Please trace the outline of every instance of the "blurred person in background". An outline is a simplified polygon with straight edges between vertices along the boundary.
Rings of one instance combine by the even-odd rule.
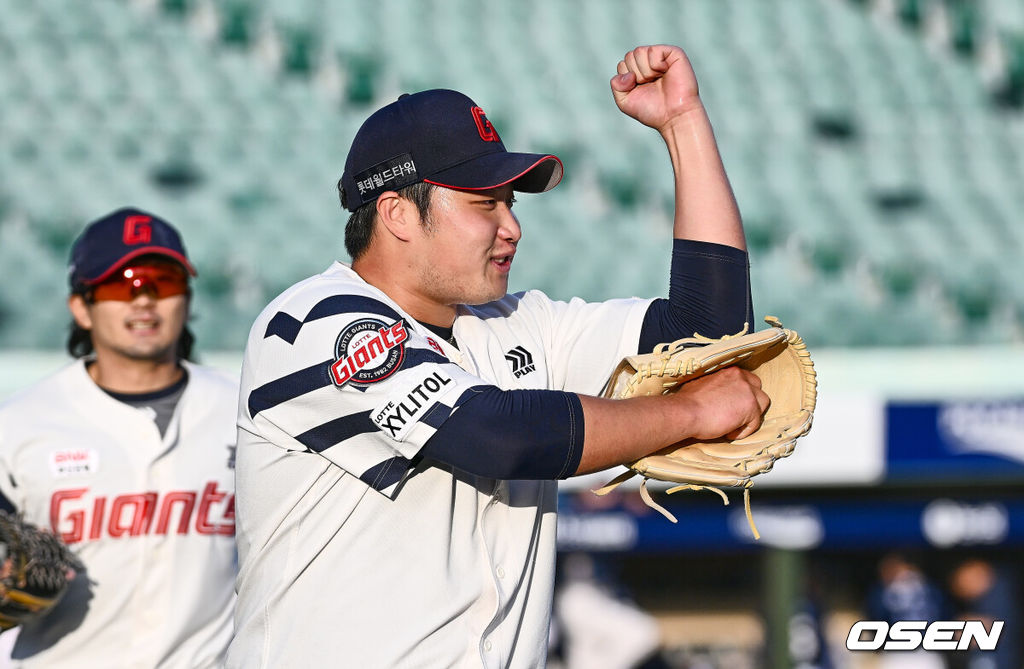
[[[61,601],[45,615],[19,627],[12,654],[13,667],[75,668],[152,667],[191,669],[219,666],[230,638],[237,562],[234,540],[234,456],[237,383],[216,371],[189,362],[195,338],[187,328],[191,297],[190,276],[196,275],[177,230],[156,215],[125,207],[90,223],[75,242],[71,254],[69,307],[73,320],[67,348],[76,361],[0,405],[0,507],[58,535],[84,564]]]
[[[611,573],[611,568],[601,556],[583,552],[560,554],[553,611],[553,626],[557,631],[557,641],[564,669],[633,669],[641,666],[647,669],[667,666],[660,660],[661,637],[657,620],[628,597],[623,587]]]
[[[797,599],[796,610],[790,619],[787,629],[789,653],[793,669],[833,669],[837,665],[833,659],[826,632],[826,621],[828,614],[826,603],[826,595],[828,588],[822,570],[810,565],[804,574],[804,585],[802,594]]]
[[[897,621],[922,621],[949,620],[953,616],[948,597],[923,571],[917,564],[902,553],[892,552],[882,557],[878,565],[878,580],[869,592],[867,606],[867,619],[885,621],[891,625]],[[883,669],[946,669],[948,653],[915,650],[911,651],[882,651],[879,656],[879,666]]]
[[[979,558],[972,558],[964,561],[955,568],[949,579],[950,592],[959,610],[959,618],[965,620],[980,620],[990,632],[994,621],[1004,621],[1004,626],[995,649],[991,651],[981,651],[975,647],[967,651],[965,669],[1021,669],[1020,634],[1019,584],[1012,571],[1006,568],[998,568],[989,561]]]

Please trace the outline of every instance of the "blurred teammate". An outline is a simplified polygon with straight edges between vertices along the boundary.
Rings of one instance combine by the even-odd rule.
[[[244,361],[239,421],[238,508],[240,567],[235,637],[229,650],[227,666],[478,667],[536,667],[544,663],[554,582],[556,480],[628,462],[686,437],[716,437],[755,430],[768,400],[751,375],[733,368],[687,385],[677,395],[612,402],[595,397],[621,357],[685,335],[736,333],[750,320],[749,283],[741,222],[688,59],[679,47],[639,47],[625,56],[610,84],[621,111],[662,133],[676,173],[677,199],[669,300],[555,301],[536,291],[507,296],[508,277],[522,230],[511,210],[514,191],[545,192],[561,180],[562,164],[554,155],[508,153],[483,109],[461,93],[438,89],[403,97],[373,114],[356,134],[339,186],[343,204],[352,214],[345,231],[352,266],[337,263],[275,298],[252,327]],[[566,262],[587,262],[565,248]]]
[[[607,560],[582,552],[562,553],[560,559],[553,604],[553,627],[559,638],[563,669],[652,669],[666,667],[660,656],[661,635],[656,618],[632,601],[614,576]]]
[[[953,617],[949,602],[940,588],[932,582],[916,562],[896,551],[883,556],[878,565],[878,579],[869,592],[867,604],[867,620],[885,620],[890,625],[901,620],[923,621],[948,620]],[[903,652],[881,652],[877,662],[882,669],[945,669],[947,653],[918,650]]]
[[[1005,626],[995,650],[985,651],[972,647],[968,652],[965,665],[967,669],[1021,669],[1020,642],[1021,637],[1020,592],[1015,568],[998,566],[983,558],[967,558],[955,568],[949,578],[950,591],[960,610],[959,617],[966,620],[981,620],[989,631],[995,621],[1002,621]]]
[[[134,209],[120,209],[88,225],[71,251],[69,307],[74,320],[67,350],[78,360],[0,406],[0,506],[23,514],[28,521],[53,530],[85,563],[62,601],[42,618],[21,626],[12,655],[16,667],[157,667],[193,669],[221,664],[231,630],[235,571],[233,471],[237,385],[215,371],[188,362],[194,338],[187,327],[193,270],[176,229],[154,215]]]

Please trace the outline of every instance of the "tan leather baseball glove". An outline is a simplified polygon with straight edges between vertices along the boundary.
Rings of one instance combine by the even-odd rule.
[[[760,428],[754,433],[740,440],[683,441],[634,462],[626,472],[594,492],[602,496],[636,474],[644,477],[640,492],[645,502],[676,523],[674,516],[655,502],[645,487],[648,479],[678,483],[668,494],[681,490],[709,489],[717,493],[729,504],[722,487],[740,487],[744,489],[744,502],[748,520],[755,538],[760,538],[750,511],[749,492],[753,477],[770,470],[777,459],[790,455],[794,450],[797,438],[807,433],[811,427],[817,392],[816,376],[810,356],[802,339],[795,331],[783,328],[778,318],[766,317],[769,328],[748,334],[744,332],[719,339],[698,336],[660,345],[651,353],[631,356],[624,359],[609,378],[604,396],[618,399],[669,393],[688,381],[728,366],[737,365],[757,375],[771,401]]]

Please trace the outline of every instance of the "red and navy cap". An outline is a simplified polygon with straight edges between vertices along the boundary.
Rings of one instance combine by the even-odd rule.
[[[108,278],[119,268],[132,259],[145,255],[158,255],[167,257],[183,265],[192,276],[196,276],[196,271],[188,259],[182,240],[176,229],[167,222],[152,214],[135,208],[122,208],[90,223],[73,244],[69,267],[69,281],[73,291],[99,283]]]
[[[377,111],[364,122],[354,138],[340,183],[343,206],[351,212],[376,199],[381,193],[422,181],[454,189],[483,190],[511,184],[514,190],[525,192],[542,192],[553,188],[562,179],[563,169],[561,161],[554,155],[508,152],[483,110],[467,96],[453,90],[435,89],[401,96],[398,100]]]

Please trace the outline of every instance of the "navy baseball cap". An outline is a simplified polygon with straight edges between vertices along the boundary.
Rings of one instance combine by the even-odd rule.
[[[122,208],[90,223],[72,245],[69,269],[69,281],[73,291],[102,282],[127,262],[142,255],[158,255],[167,257],[183,265],[192,276],[196,276],[196,271],[188,259],[180,235],[171,224],[150,213],[134,208]]]
[[[363,124],[354,138],[340,183],[343,206],[351,212],[376,199],[381,193],[422,181],[454,189],[483,190],[511,184],[514,190],[524,192],[542,192],[553,188],[562,179],[563,165],[555,155],[508,152],[483,110],[467,96],[453,90],[435,89],[401,96],[398,100],[373,113]]]

